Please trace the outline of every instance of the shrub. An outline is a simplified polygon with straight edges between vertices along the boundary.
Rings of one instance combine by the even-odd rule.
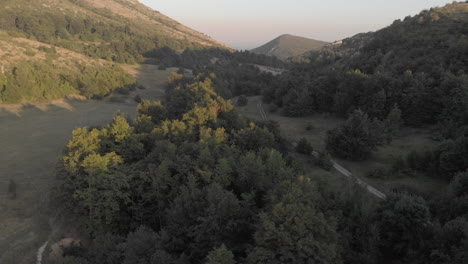
[[[32,57],[36,55],[36,53],[32,50],[28,48],[24,53],[26,55]]]
[[[38,46],[38,50],[49,54],[56,54],[57,52],[55,47],[53,46],[49,48],[49,47],[44,46],[40,46],[39,48]]]
[[[322,153],[324,154],[320,154],[317,163],[317,165],[321,168],[327,171],[331,171],[331,170],[333,167],[333,162],[329,153]]]
[[[129,90],[123,87],[120,87],[116,89],[115,92],[119,94],[126,95],[130,94],[129,93]]]
[[[142,101],[141,97],[139,96],[141,95],[137,95],[134,97],[134,101],[137,103],[141,103]]]
[[[237,101],[237,105],[240,106],[246,106],[248,103],[248,98],[246,96],[242,95],[240,96],[239,97]]]
[[[332,153],[332,154],[344,159],[357,161],[358,160],[364,160],[370,157],[372,153],[377,147],[381,143],[380,124],[377,120],[371,121],[365,113],[359,110],[355,110],[350,116],[344,125],[327,132],[326,145],[326,149]]]
[[[129,91],[136,91],[137,87],[137,85],[135,84],[131,84],[133,85],[130,85],[127,87]]]
[[[301,138],[298,143],[296,147],[296,151],[299,153],[307,155],[311,155],[313,151],[313,148],[309,141],[305,138]]]

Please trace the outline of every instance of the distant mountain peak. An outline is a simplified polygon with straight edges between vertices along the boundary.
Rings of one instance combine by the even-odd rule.
[[[262,46],[259,47],[252,50],[253,54],[254,53],[266,55],[273,56],[277,57],[281,59],[285,59],[299,55],[304,53],[308,51],[315,50],[319,49],[328,44],[327,42],[302,37],[289,34],[283,34],[278,37]]]

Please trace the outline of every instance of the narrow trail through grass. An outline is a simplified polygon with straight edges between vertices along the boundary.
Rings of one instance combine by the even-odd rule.
[[[144,99],[160,99],[163,94],[167,78],[175,69],[161,71],[154,65],[126,66],[127,71],[135,76],[140,84],[147,89],[140,89],[129,95],[127,99],[121,102],[113,102],[109,100],[97,101],[86,101],[74,99],[63,100],[59,103],[49,104],[33,104],[19,107],[9,106],[0,108],[0,239],[0,263],[24,263],[13,258],[18,258],[17,252],[21,252],[32,243],[42,244],[46,241],[37,241],[40,230],[35,230],[34,220],[39,212],[41,198],[47,195],[53,182],[55,168],[65,146],[70,138],[73,129],[85,126],[94,127],[108,124],[116,113],[120,112],[132,118],[136,115],[136,102],[132,99],[137,93]],[[16,199],[10,199],[7,191],[10,178],[16,182],[18,195]],[[36,257],[37,248],[29,255],[29,260]]]

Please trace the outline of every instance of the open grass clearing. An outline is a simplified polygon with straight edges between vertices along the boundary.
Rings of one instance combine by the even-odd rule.
[[[379,168],[387,170],[391,169],[395,159],[399,157],[404,157],[413,150],[420,151],[427,149],[439,143],[431,139],[431,131],[424,129],[419,129],[404,127],[400,131],[391,144],[378,148],[369,160],[358,162],[336,159],[335,160],[353,174],[373,186],[385,192],[395,189],[408,188],[424,195],[430,195],[445,187],[448,184],[442,180],[436,179],[422,175],[418,175],[413,177],[398,177],[387,179],[379,179],[367,177],[368,173]],[[273,113],[269,111],[270,107],[268,104],[262,104],[269,120],[277,121],[280,125],[282,135],[291,142],[297,142],[300,138],[304,137],[309,140],[316,151],[323,152],[325,148],[326,131],[336,128],[346,121],[329,114],[317,114],[312,116],[296,118],[283,116],[280,108]],[[256,104],[262,103],[260,96],[249,97],[249,103],[245,106],[241,107],[237,107],[240,112],[257,120],[261,120],[261,116]]]
[[[369,172],[378,169],[390,170],[395,160],[400,157],[404,159],[412,151],[422,151],[427,150],[431,147],[440,143],[431,139],[431,132],[426,129],[419,129],[404,127],[399,132],[391,144],[378,148],[369,160],[358,162],[354,162],[338,159],[337,161],[344,166],[354,174],[364,179],[368,182],[377,186],[380,186],[383,191],[389,191],[395,188],[403,188],[407,187],[425,195],[429,195],[440,190],[441,187],[444,187],[448,184],[442,180],[429,177],[423,175],[419,175],[412,177],[393,177],[389,179],[380,179],[367,177]]]
[[[40,230],[36,227],[35,220],[39,212],[40,204],[50,189],[54,178],[54,170],[65,145],[71,137],[72,130],[79,127],[88,126],[100,126],[108,124],[116,113],[120,112],[134,118],[136,114],[136,104],[131,96],[127,94],[128,99],[123,103],[112,102],[108,99],[101,101],[85,101],[74,98],[59,100],[46,104],[31,104],[0,106],[0,230],[0,263],[7,263],[18,256],[18,251],[24,253],[25,248],[35,249],[36,244],[45,242],[38,241]],[[164,92],[166,80],[173,69],[163,71],[157,70],[157,66],[152,65],[148,66],[131,66],[135,69],[131,72],[146,89],[134,91],[144,99],[160,100]],[[18,196],[15,200],[10,199],[7,193],[9,179],[14,179],[18,186]],[[18,259],[17,261],[12,263],[22,263]]]
[[[275,68],[274,67],[270,67],[262,65],[255,64],[254,66],[258,68],[261,71],[265,73],[272,73],[270,74],[277,76],[275,75],[280,75],[286,71],[285,69]]]
[[[323,152],[325,145],[326,132],[343,124],[346,120],[335,117],[329,114],[318,114],[307,117],[287,117],[281,114],[281,109],[276,110],[274,113],[270,111],[270,105],[262,103],[262,106],[266,113],[268,119],[279,123],[283,137],[292,142],[297,142],[300,138],[304,137],[309,140],[316,151]],[[247,105],[242,107],[237,107],[241,113],[258,120],[261,120],[261,116],[257,106],[261,101],[261,96],[255,96],[253,97],[248,97],[249,101]]]

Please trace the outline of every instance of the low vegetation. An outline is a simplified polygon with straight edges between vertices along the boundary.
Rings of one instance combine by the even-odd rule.
[[[299,153],[307,155],[311,155],[313,151],[313,148],[309,141],[305,138],[301,138],[298,142],[296,147],[296,151]]]
[[[135,86],[135,80],[118,66],[84,64],[71,61],[68,67],[64,67],[59,64],[51,64],[37,60],[24,60],[13,63],[4,73],[0,73],[0,86],[2,89],[0,92],[0,103],[11,104],[32,101],[50,101],[56,99],[62,98],[68,95],[77,94],[82,95],[88,98],[99,99],[118,89],[125,90],[133,89]]]

